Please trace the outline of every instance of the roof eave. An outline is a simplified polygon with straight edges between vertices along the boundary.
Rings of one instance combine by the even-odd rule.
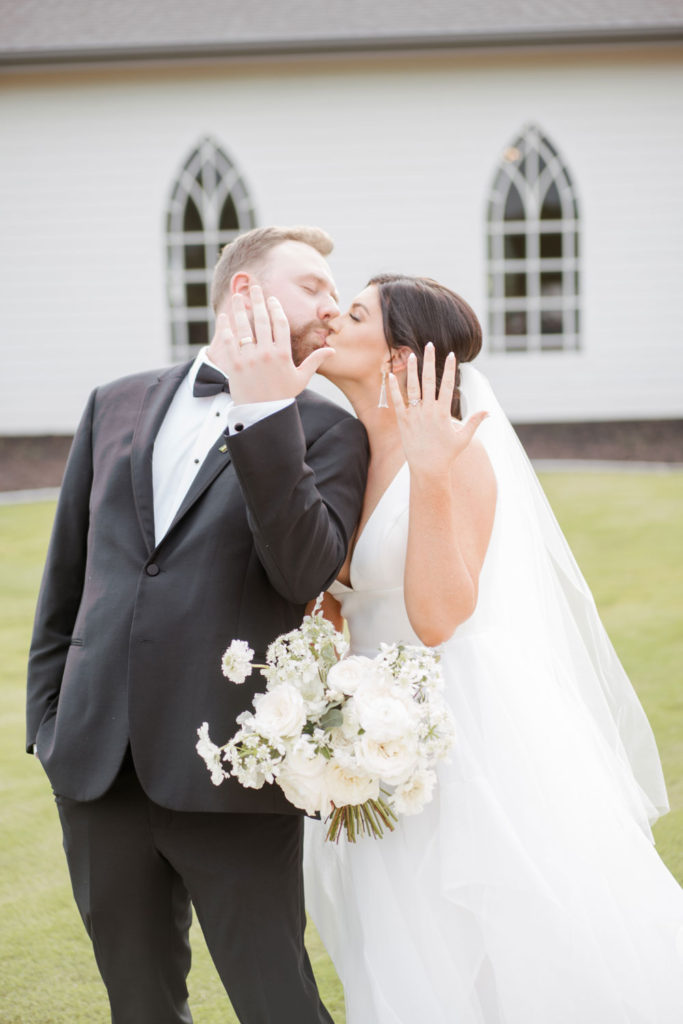
[[[417,51],[462,50],[527,47],[558,47],[582,45],[675,43],[683,40],[683,23],[664,29],[660,26],[651,28],[616,28],[557,31],[506,31],[497,33],[443,34],[436,36],[404,36],[325,38],[265,41],[258,40],[212,43],[155,45],[0,51],[0,66],[9,67],[113,63],[139,61],[193,60],[211,58],[225,59],[251,57],[301,56],[382,52],[408,53]]]

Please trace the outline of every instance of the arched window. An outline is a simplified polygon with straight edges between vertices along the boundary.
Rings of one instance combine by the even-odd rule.
[[[190,356],[210,340],[213,321],[209,300],[211,278],[220,250],[238,234],[255,226],[255,215],[244,181],[228,157],[212,139],[206,137],[192,153],[182,169],[174,186],[167,213],[168,290],[170,307],[173,358],[181,359]]]
[[[555,148],[536,126],[530,125],[525,128],[517,140],[504,151],[489,199],[488,216],[489,336],[491,350],[500,352],[578,350],[580,346],[579,217],[576,195],[567,167]]]

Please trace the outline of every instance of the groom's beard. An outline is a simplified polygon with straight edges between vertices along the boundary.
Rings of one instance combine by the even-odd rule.
[[[293,362],[298,366],[311,353],[322,346],[331,332],[328,326],[319,320],[309,322],[298,328],[290,328],[290,334]]]

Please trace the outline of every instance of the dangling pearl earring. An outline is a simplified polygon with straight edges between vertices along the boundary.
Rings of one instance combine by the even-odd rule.
[[[378,408],[389,408],[387,400],[386,383],[387,372],[384,368],[382,371],[382,379],[380,393],[379,395]]]

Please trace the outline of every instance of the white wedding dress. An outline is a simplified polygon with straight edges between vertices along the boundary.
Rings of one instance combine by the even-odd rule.
[[[492,414],[479,430],[498,481],[497,518],[482,572],[477,610],[443,648],[442,666],[458,732],[450,762],[441,766],[435,798],[420,815],[401,818],[394,832],[379,840],[324,842],[325,824],[306,820],[305,877],[307,906],[344,985],[348,1024],[681,1024],[683,1020],[683,891],[656,854],[649,825],[667,805],[659,761],[648,722],[601,626],[591,598],[524,455],[483,376],[464,366],[461,389],[467,413],[485,407]],[[418,642],[406,614],[402,589],[408,528],[409,472],[405,464],[381,499],[356,544],[350,571],[352,588],[333,587],[348,622],[353,653],[373,655],[382,641]]]

